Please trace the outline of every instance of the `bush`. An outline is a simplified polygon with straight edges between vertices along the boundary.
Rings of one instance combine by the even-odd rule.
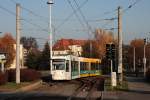
[[[33,69],[21,69],[20,72],[20,80],[21,82],[25,82],[34,81],[40,79],[40,75],[41,77],[40,73]],[[14,69],[10,69],[12,70],[8,70],[8,81],[11,82],[15,81],[16,79],[16,70]]]
[[[32,81],[40,79],[40,75],[41,77],[40,73],[33,69],[23,69],[25,70],[21,70],[21,76],[20,74],[21,80],[22,82],[27,81],[25,82]]]
[[[8,76],[8,82],[15,82],[16,78],[16,70],[14,69],[9,69],[11,70],[7,70]]]
[[[4,73],[0,72],[0,85],[2,85],[6,84],[8,80],[7,75],[7,73]]]
[[[146,79],[149,83],[150,81],[150,68],[149,68],[146,73]]]

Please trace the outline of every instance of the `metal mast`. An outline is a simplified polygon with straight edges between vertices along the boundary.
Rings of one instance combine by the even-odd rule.
[[[49,37],[50,51],[50,73],[52,69],[52,24],[51,11],[52,6],[53,2],[53,0],[49,0],[47,3],[49,6]]]

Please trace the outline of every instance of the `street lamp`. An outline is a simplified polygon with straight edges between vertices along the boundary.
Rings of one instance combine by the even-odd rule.
[[[52,22],[51,19],[52,21],[51,14],[51,10],[53,2],[53,0],[49,0],[47,3],[49,6],[49,37],[50,51],[50,73],[52,70]]]

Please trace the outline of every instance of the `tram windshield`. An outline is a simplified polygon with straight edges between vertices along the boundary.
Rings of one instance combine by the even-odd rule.
[[[57,59],[53,60],[53,70],[65,70],[65,61],[63,60],[57,60],[59,59],[55,60]]]

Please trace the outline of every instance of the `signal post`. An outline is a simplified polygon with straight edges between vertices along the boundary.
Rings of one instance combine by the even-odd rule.
[[[110,61],[111,77],[111,84],[113,87],[117,86],[117,81],[116,72],[114,71],[114,67],[116,66],[113,66],[115,62],[114,62],[116,58],[116,49],[115,44],[109,43],[111,44],[106,44],[106,57],[108,60],[109,61]]]

